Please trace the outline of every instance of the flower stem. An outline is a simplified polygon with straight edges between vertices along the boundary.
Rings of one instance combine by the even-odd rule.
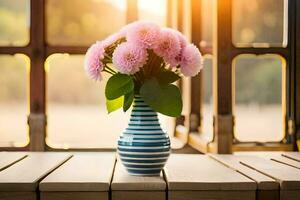
[[[118,72],[115,71],[107,65],[106,64],[105,69],[106,69],[111,72],[115,74]]]
[[[108,73],[112,75],[114,75],[116,74],[112,72],[105,69],[103,71]]]

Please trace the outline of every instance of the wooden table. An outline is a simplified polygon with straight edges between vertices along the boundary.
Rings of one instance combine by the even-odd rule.
[[[112,195],[112,200],[153,200],[151,199],[160,200],[166,200],[166,183],[161,173],[161,177],[146,177],[132,176],[128,174],[122,164],[118,161],[116,164],[115,172],[113,178],[111,185]]]
[[[41,200],[55,200],[59,199],[70,200],[105,200],[109,199],[109,194],[110,184],[112,176],[115,163],[115,153],[76,153],[69,160],[42,180],[39,185]]]
[[[224,155],[210,154],[206,155],[194,154],[172,154],[164,170],[160,177],[140,177],[128,175],[122,165],[117,161],[115,152],[88,152],[84,153],[72,152],[41,152],[37,153],[31,152],[0,152],[0,200],[7,200],[80,200],[95,200],[124,200],[139,199],[146,200],[150,199],[161,200],[206,200],[210,199],[235,200],[252,200],[256,199],[263,200],[300,200],[300,152],[255,152],[237,153],[233,155]]]
[[[169,194],[168,195],[170,200],[177,200],[210,199],[253,200],[255,199],[255,194],[257,185],[254,181],[243,175],[223,165],[206,155],[172,155],[168,162],[165,170],[168,183]]]

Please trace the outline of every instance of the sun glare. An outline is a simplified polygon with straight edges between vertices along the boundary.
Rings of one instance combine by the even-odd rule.
[[[139,0],[138,2],[138,6],[140,10],[148,12],[152,14],[154,14],[160,16],[164,16],[166,13],[166,1],[164,0]]]

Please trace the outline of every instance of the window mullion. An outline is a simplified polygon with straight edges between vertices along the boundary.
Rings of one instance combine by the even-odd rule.
[[[196,76],[191,78],[191,95],[190,99],[191,109],[189,120],[190,118],[189,128],[190,132],[197,132],[201,122],[201,116],[202,94],[202,87],[201,87],[203,72],[201,72]],[[202,1],[200,0],[192,0],[191,3],[191,11],[192,15],[191,20],[191,33],[192,43],[194,43],[199,49],[202,36],[201,32],[202,26],[201,5]]]
[[[31,60],[30,83],[30,114],[28,122],[29,122],[30,138],[30,150],[36,151],[40,151],[45,150],[45,131],[46,117],[45,112],[46,108],[45,101],[45,70],[44,70],[45,52],[45,0],[31,0],[31,14],[30,45],[32,51],[30,56]]]
[[[215,15],[216,15],[214,23],[213,48],[213,70],[214,84],[213,89],[215,106],[214,117],[214,140],[213,144],[212,151],[219,153],[231,153],[232,151],[233,128],[232,95],[232,72],[231,68],[232,56],[232,40],[231,35],[232,29],[231,12],[231,8],[232,0],[218,0],[214,9],[216,9]]]

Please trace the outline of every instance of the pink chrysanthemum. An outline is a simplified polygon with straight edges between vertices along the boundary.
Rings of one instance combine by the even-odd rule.
[[[104,57],[105,50],[104,47],[103,43],[99,42],[97,42],[91,46],[87,51],[86,55],[85,56],[84,67],[85,65],[85,70],[90,78],[94,80],[102,80],[101,70],[102,71],[104,67],[104,65],[102,61],[101,61]]]
[[[182,33],[177,30],[169,28],[165,28],[173,32],[177,37],[179,41],[181,49],[185,48],[187,45],[188,44],[187,39]]]
[[[147,53],[146,49],[140,47],[135,44],[127,42],[119,45],[115,50],[113,54],[112,60],[114,65],[121,73],[128,74],[133,74],[139,71],[142,66],[146,63],[148,54]]]
[[[159,36],[160,28],[155,24],[150,22],[138,21],[139,22],[135,22],[129,25],[128,26],[125,30],[127,32],[126,36],[127,41],[135,44],[145,48],[152,48],[155,44],[157,40],[158,34]]]
[[[153,49],[156,54],[161,57],[167,62],[168,62],[174,59],[180,52],[180,44],[179,40],[174,32],[168,29],[164,28],[163,28],[160,33],[159,36],[157,43]]]
[[[178,54],[174,57],[175,56],[171,57],[166,57],[165,60],[170,66],[171,67],[176,67],[180,64],[182,57],[182,53],[183,49],[187,46],[188,43],[186,37],[180,32],[176,30],[169,28],[165,28],[168,30],[174,33],[174,35],[176,35],[179,41],[180,46],[180,50]]]
[[[202,68],[203,66],[201,53],[200,52],[196,46],[192,44],[189,44],[184,48],[182,52],[182,56],[180,65],[180,69],[183,75],[188,76],[194,76],[198,74]]]

